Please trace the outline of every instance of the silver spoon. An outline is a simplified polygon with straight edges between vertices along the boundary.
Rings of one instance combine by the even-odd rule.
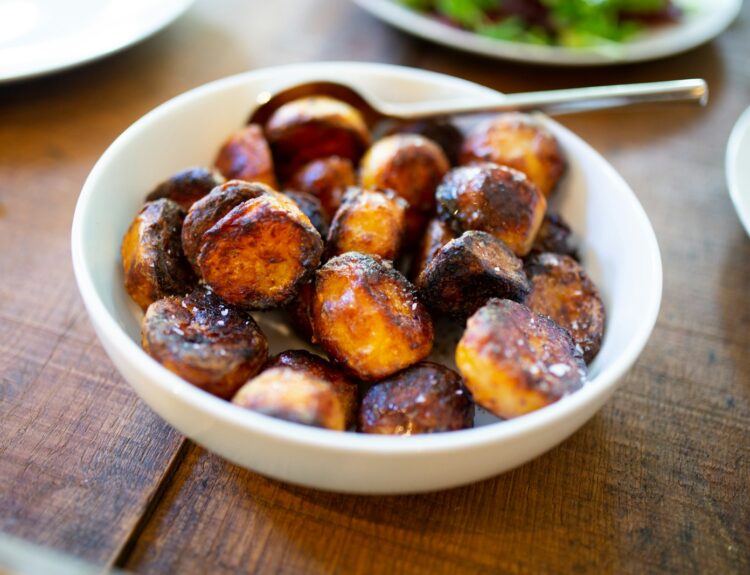
[[[682,80],[579,88],[519,93],[493,96],[469,97],[446,100],[431,100],[403,103],[386,102],[344,84],[328,81],[307,82],[286,88],[274,94],[263,92],[257,98],[258,106],[250,118],[250,122],[265,123],[274,111],[287,102],[312,95],[326,95],[346,102],[358,108],[368,123],[373,124],[383,119],[409,121],[441,116],[514,111],[540,111],[550,115],[573,112],[620,107],[639,103],[677,101],[695,102],[702,106],[706,106],[708,99],[708,87],[704,79],[688,79]]]

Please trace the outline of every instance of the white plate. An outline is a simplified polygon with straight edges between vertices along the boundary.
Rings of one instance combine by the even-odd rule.
[[[676,54],[698,46],[717,36],[735,19],[742,5],[742,0],[678,0],[678,4],[686,9],[685,19],[679,23],[651,29],[625,43],[586,48],[572,48],[536,45],[488,38],[449,26],[431,17],[409,9],[393,0],[354,0],[357,4],[377,17],[409,33],[454,48],[502,59],[553,65],[602,65],[650,60]]]
[[[746,231],[750,236],[750,107],[748,107],[736,122],[729,139],[726,154],[726,171],[729,193],[739,217]]]
[[[84,302],[103,345],[118,369],[141,397],[169,423],[200,444],[238,464],[275,478],[324,489],[365,493],[415,492],[445,488],[485,478],[520,465],[558,444],[586,422],[611,395],[648,340],[659,309],[662,285],[661,263],[657,242],[647,217],[628,185],[594,149],[555,121],[544,120],[560,141],[569,161],[569,170],[555,198],[562,214],[579,235],[586,268],[600,287],[609,318],[601,351],[590,368],[590,381],[579,391],[546,408],[506,422],[488,424],[457,432],[408,437],[376,436],[331,431],[298,425],[244,410],[192,386],[150,358],[139,346],[139,316],[124,289],[119,251],[122,237],[151,187],[183,168],[210,163],[222,141],[245,122],[259,94],[305,80],[345,81],[384,100],[407,101],[472,97],[480,100],[496,93],[482,86],[448,76],[395,66],[355,63],[322,63],[263,69],[225,79],[194,89],[156,108],[125,131],[100,158],[87,179],[76,207],[72,233],[72,250],[75,273]],[[274,353],[301,345],[285,328],[264,317],[259,320]]]
[[[0,0],[0,82],[32,77],[72,67],[110,54],[152,35],[182,14],[195,0]]]

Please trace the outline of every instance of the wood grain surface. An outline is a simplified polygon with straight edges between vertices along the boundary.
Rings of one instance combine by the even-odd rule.
[[[750,100],[750,4],[727,32],[710,44],[683,55],[656,62],[603,69],[560,69],[524,66],[467,55],[411,38],[379,22],[345,0],[204,1],[157,36],[103,61],[45,78],[0,87],[0,530],[105,565],[117,565],[138,573],[572,573],[749,573],[750,564],[750,242],[732,209],[725,185],[724,152],[731,126]],[[420,496],[362,497],[318,492],[269,480],[228,463],[180,437],[142,404],[113,368],[97,341],[78,296],[70,264],[69,233],[75,200],[88,171],[109,143],[127,126],[157,104],[192,87],[226,75],[269,65],[313,60],[355,60],[393,62],[457,75],[501,90],[513,91],[705,76],[713,95],[708,109],[663,106],[564,117],[560,120],[602,152],[632,185],[654,224],[662,251],[665,277],[662,309],[654,335],[620,390],[592,421],[557,449],[510,473],[472,486]]]

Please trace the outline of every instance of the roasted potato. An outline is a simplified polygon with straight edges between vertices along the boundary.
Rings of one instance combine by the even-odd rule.
[[[419,120],[400,123],[394,126],[388,131],[388,135],[396,133],[416,134],[424,137],[438,144],[445,154],[451,165],[458,165],[464,135],[448,118],[434,118],[436,119]]]
[[[523,262],[512,253],[504,243],[486,232],[470,231],[444,245],[436,254],[417,279],[416,284],[420,297],[430,308],[457,318],[465,318],[484,305],[489,298],[498,297],[522,301],[531,289],[523,268]]]
[[[332,359],[357,378],[367,381],[381,379],[425,358],[431,352],[433,337],[432,321],[425,307],[417,298],[415,289],[400,273],[386,263],[371,256],[354,252],[350,252],[331,259],[316,272],[311,314],[315,339]]]
[[[245,201],[273,191],[263,183],[251,183],[239,180],[231,180],[215,188],[206,196],[195,202],[185,218],[182,230],[182,247],[187,258],[196,273],[200,273],[197,260],[205,233],[234,208]]]
[[[321,202],[318,198],[308,192],[286,191],[282,194],[292,200],[308,218],[324,240],[327,236],[329,231],[330,220],[322,206]]]
[[[226,179],[235,179],[253,182],[261,182],[275,189],[278,187],[274,170],[274,164],[270,148],[261,127],[254,124],[250,124],[234,133],[222,146],[219,151],[214,163],[216,167]]]
[[[590,363],[599,351],[603,337],[605,325],[605,309],[598,291],[579,263],[569,256],[551,253],[543,253],[531,259],[526,268],[532,287],[531,292],[524,302],[531,310],[539,314],[548,316],[570,333],[574,341],[582,350],[586,363]]]
[[[302,283],[296,295],[290,302],[285,309],[291,325],[297,335],[308,342],[312,342],[313,336],[313,329],[311,321],[311,307],[314,290],[314,282],[312,279]]]
[[[357,384],[353,382],[340,370],[323,358],[304,350],[288,350],[270,359],[266,365],[266,369],[282,367],[289,368],[318,378],[330,384],[338,396],[344,413],[345,423],[345,430],[355,426],[358,409],[358,389]]]
[[[142,345],[145,351],[161,364],[184,379],[208,392],[225,399],[231,398],[242,384],[259,372],[267,358],[268,345],[265,337],[251,316],[245,312],[227,304],[205,287],[199,287],[185,297],[171,296],[159,300],[150,305],[142,321]]]
[[[388,260],[394,260],[398,254],[404,234],[407,202],[390,190],[381,190],[357,188],[349,188],[331,225],[326,247],[326,258],[352,251],[378,256]]]
[[[243,385],[232,400],[232,404],[277,418],[306,425],[341,431],[345,429],[345,414],[338,395],[331,384],[304,371],[282,367],[276,367],[263,372]]]
[[[373,434],[406,435],[453,431],[473,427],[474,404],[459,375],[445,366],[430,362],[421,362],[375,384],[368,390],[363,399],[360,414],[360,431]]]
[[[469,133],[464,141],[460,158],[462,165],[474,162],[491,162],[511,167],[525,173],[545,197],[550,197],[565,170],[565,158],[555,136],[539,122],[529,115],[518,113],[506,113],[479,124]]]
[[[531,254],[536,254],[548,252],[556,253],[572,257],[577,260],[578,256],[577,248],[572,237],[572,232],[570,227],[559,214],[551,213],[547,212],[545,215],[541,226],[536,236],[531,250]]]
[[[217,186],[221,185],[225,181],[221,174],[203,167],[198,167],[181,171],[157,186],[147,197],[147,201],[152,201],[163,198],[168,198],[178,203],[185,211],[189,210],[193,203],[206,195]]]
[[[508,300],[492,299],[468,320],[466,329],[456,349],[456,363],[465,383],[476,403],[501,418],[513,418],[543,407],[580,388],[585,380],[586,366],[569,333],[549,318],[536,314],[524,305]]]
[[[203,280],[221,297],[230,303],[252,309],[267,309],[286,305],[296,294],[300,286],[309,278],[320,263],[323,247],[323,240],[310,221],[292,201],[281,194],[273,192],[260,195],[237,206],[204,233],[197,261]]]
[[[450,163],[439,146],[427,138],[413,134],[395,134],[378,140],[367,152],[363,158],[360,167],[360,182],[364,188],[373,188],[390,189],[394,191],[408,202],[406,244],[410,246],[418,244],[425,227],[435,208],[435,189],[450,168]]]
[[[411,263],[410,276],[415,282],[423,270],[432,260],[437,252],[447,243],[456,237],[449,225],[437,217],[430,220],[426,229],[419,249],[416,253]]]
[[[487,163],[477,165],[455,168],[448,173],[437,189],[438,214],[444,221],[449,222],[459,231],[480,230],[491,234],[506,243],[517,256],[522,257],[529,252],[546,211],[546,201],[544,197],[522,172],[506,167]]]
[[[265,126],[266,135],[270,143],[277,169],[284,181],[304,165],[315,159],[336,156],[349,159],[356,164],[370,142],[370,133],[362,116],[358,110],[346,103],[326,96],[312,96],[292,101],[283,105],[272,114]]]
[[[347,188],[356,184],[356,173],[351,160],[337,156],[332,156],[311,161],[298,169],[292,176],[288,182],[288,186],[292,189],[309,193],[319,198],[328,217],[332,219],[339,207]]]
[[[121,251],[125,288],[133,300],[144,310],[153,302],[165,296],[175,294],[183,294],[190,291],[196,279],[183,253],[181,242],[181,229],[186,212],[175,201],[164,198],[146,203],[132,222],[122,241]]]

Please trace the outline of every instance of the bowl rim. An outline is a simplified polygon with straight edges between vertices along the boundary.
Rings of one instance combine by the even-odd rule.
[[[154,118],[181,106],[185,102],[256,80],[265,75],[293,77],[297,72],[341,75],[354,68],[359,73],[384,73],[406,79],[422,79],[446,85],[463,86],[493,94],[497,92],[481,85],[445,74],[389,64],[350,62],[325,62],[287,65],[262,68],[219,79],[189,90],[161,104],[141,117],[119,135],[100,157],[86,179],[76,205],[71,233],[71,247],[74,273],[83,301],[100,339],[105,340],[122,354],[148,385],[154,385],[184,402],[197,411],[251,433],[281,442],[347,453],[367,453],[371,455],[408,456],[424,452],[445,452],[503,442],[556,425],[560,421],[572,416],[586,405],[609,393],[635,361],[647,342],[656,322],[662,297],[662,265],[658,243],[651,223],[632,189],[606,159],[581,138],[554,121],[555,128],[575,140],[601,161],[606,175],[622,184],[629,193],[625,197],[639,220],[644,242],[648,244],[649,261],[644,263],[650,270],[651,284],[636,332],[615,360],[579,390],[540,410],[503,422],[455,432],[418,435],[408,437],[372,435],[326,430],[293,423],[243,409],[208,393],[180,378],[153,359],[128,335],[105,305],[95,286],[90,263],[85,256],[85,233],[91,203],[100,175],[137,133]]]

